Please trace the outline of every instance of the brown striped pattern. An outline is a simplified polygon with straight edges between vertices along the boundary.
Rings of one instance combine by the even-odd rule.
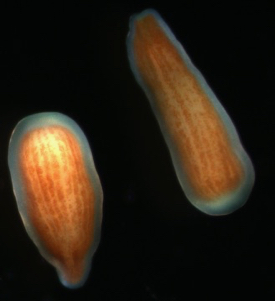
[[[214,108],[194,76],[187,67],[175,47],[169,40],[155,19],[153,15],[148,15],[139,19],[135,23],[135,35],[133,43],[135,60],[138,70],[141,75],[146,86],[154,97],[156,107],[160,114],[169,136],[175,148],[183,169],[187,175],[190,183],[197,196],[206,200],[211,200],[231,191],[239,185],[243,177],[243,169],[240,162],[232,150],[225,128]]]
[[[66,128],[59,126],[52,126],[47,128],[42,128],[36,129],[26,134],[21,144],[19,154],[20,169],[26,193],[27,212],[32,225],[37,233],[39,238],[38,245],[54,258],[52,259],[60,269],[66,280],[70,283],[77,283],[82,278],[85,268],[85,264],[83,260],[93,240],[94,210],[95,197],[93,187],[90,181],[84,164],[82,152],[75,137]]]

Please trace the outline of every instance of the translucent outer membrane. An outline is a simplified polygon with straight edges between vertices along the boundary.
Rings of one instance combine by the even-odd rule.
[[[91,151],[87,140],[79,126],[71,118],[59,113],[40,113],[25,118],[18,123],[12,134],[9,146],[8,160],[14,192],[20,214],[28,234],[38,248],[43,257],[56,268],[61,282],[65,286],[69,288],[76,288],[83,285],[88,275],[93,255],[99,245],[102,214],[102,208],[103,194],[100,182],[93,160]]]
[[[246,202],[254,183],[254,170],[251,161],[242,146],[235,128],[231,120],[201,74],[192,63],[182,46],[177,40],[167,25],[156,11],[148,9],[130,19],[130,30],[127,40],[128,54],[131,68],[137,81],[145,92],[155,114],[169,149],[178,179],[187,197],[193,205],[203,212],[212,215],[220,215],[227,214],[239,208]]]

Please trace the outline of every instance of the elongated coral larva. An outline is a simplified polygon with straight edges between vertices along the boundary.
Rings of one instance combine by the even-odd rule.
[[[192,63],[182,46],[177,40],[167,25],[156,11],[149,9],[132,17],[130,21],[130,30],[127,40],[128,55],[131,68],[137,81],[143,89],[149,100],[157,119],[169,149],[178,179],[189,201],[202,212],[212,215],[221,215],[230,213],[242,206],[246,202],[254,183],[254,170],[250,159],[243,148],[234,125],[226,112],[199,71]]]
[[[71,118],[59,113],[41,113],[26,117],[18,123],[12,134],[9,146],[8,160],[14,192],[18,208],[26,230],[44,258],[55,267],[63,285],[69,288],[76,288],[83,285],[88,275],[93,255],[99,245],[102,214],[102,206],[103,194],[99,178],[93,160],[92,154],[87,140],[79,126]]]

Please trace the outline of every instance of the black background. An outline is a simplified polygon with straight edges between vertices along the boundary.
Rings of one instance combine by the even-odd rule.
[[[39,4],[10,4],[1,10],[0,84],[0,300],[39,300],[43,301],[72,300],[149,300],[172,301],[193,299],[199,296],[205,299],[228,296],[252,296],[257,292],[262,294],[262,300],[275,295],[275,265],[274,132],[274,25],[275,3],[247,1],[237,5],[227,1],[215,5],[184,1],[177,7],[168,1],[165,5],[156,5],[144,1],[128,4],[97,2],[86,4],[59,4],[39,1]],[[236,125],[242,141],[254,164],[256,175],[255,185],[246,205],[231,215],[220,217],[207,216],[196,209],[187,201],[176,178],[167,148],[145,95],[135,81],[129,67],[125,45],[130,15],[152,6],[162,15],[218,97]],[[60,284],[54,269],[42,258],[24,230],[15,202],[7,164],[7,152],[10,135],[17,122],[25,116],[44,111],[56,111],[68,115],[80,125],[89,140],[104,192],[104,211],[101,242],[93,261],[91,273],[84,288],[69,291]]]

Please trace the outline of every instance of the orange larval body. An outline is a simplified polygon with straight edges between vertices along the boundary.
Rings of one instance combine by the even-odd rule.
[[[242,146],[235,128],[230,118],[209,86],[199,71],[192,63],[189,57],[170,29],[158,13],[151,8],[133,16],[130,20],[130,29],[127,41],[128,55],[131,68],[135,77],[147,96],[157,119],[169,149],[178,179],[189,201],[200,210],[208,214],[215,215],[227,214],[241,207],[246,201],[254,183],[254,170],[250,159]]]
[[[33,130],[24,137],[20,150],[20,166],[28,200],[28,208],[30,219],[34,226],[41,241],[49,253],[64,272],[68,282],[77,282],[82,277],[84,266],[83,259],[88,250],[93,239],[94,201],[95,196],[93,188],[89,180],[82,157],[80,148],[76,140],[68,130],[59,126],[52,126],[52,127]]]
[[[169,134],[186,172],[187,177],[196,193],[207,201],[220,196],[238,186],[243,176],[243,169],[231,146],[224,126],[207,96],[188,68],[171,42],[162,30],[153,16],[149,16],[136,22],[136,33],[134,41],[134,49],[137,63],[141,76],[148,86],[155,99],[155,104],[165,122]]]
[[[13,188],[17,203],[18,209],[27,232],[44,258],[54,266],[63,285],[69,288],[77,288],[83,285],[87,279],[90,269],[92,259],[100,240],[103,194],[101,184],[94,163],[89,143],[79,126],[71,118],[59,113],[52,112],[35,114],[27,117],[20,121],[15,128],[11,137],[8,158]]]

